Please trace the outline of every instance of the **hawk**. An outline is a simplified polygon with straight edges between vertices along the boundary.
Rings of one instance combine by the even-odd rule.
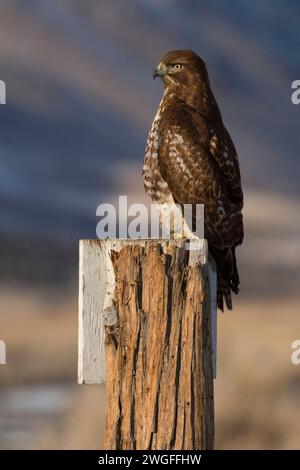
[[[155,203],[196,204],[204,204],[204,235],[208,242],[209,250],[216,263],[217,271],[217,307],[224,310],[224,299],[228,309],[232,309],[231,292],[239,293],[239,278],[236,261],[235,248],[243,242],[243,221],[242,217],[243,197],[238,159],[235,147],[230,136],[223,123],[219,108],[211,88],[205,63],[197,54],[189,50],[175,50],[163,56],[152,77],[161,77],[164,85],[164,93],[148,136],[143,169],[143,176],[145,189]]]

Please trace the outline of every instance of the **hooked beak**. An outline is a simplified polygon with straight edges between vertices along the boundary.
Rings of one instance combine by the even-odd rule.
[[[157,78],[155,77],[160,77],[164,76],[167,70],[166,66],[163,64],[161,63],[154,69],[153,74],[153,79]]]

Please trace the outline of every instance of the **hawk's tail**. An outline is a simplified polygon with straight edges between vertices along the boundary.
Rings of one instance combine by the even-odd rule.
[[[224,299],[228,309],[232,310],[232,303],[231,292],[234,292],[236,295],[239,291],[239,277],[236,263],[235,248],[228,248],[220,249],[214,246],[210,246],[210,251],[216,263],[217,271],[217,305],[219,309],[224,310]]]

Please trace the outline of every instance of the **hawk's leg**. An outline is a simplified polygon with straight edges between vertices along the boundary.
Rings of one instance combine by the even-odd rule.
[[[192,240],[197,240],[198,238],[197,234],[191,230],[187,223],[186,222],[186,221],[183,217],[183,238],[189,239]]]
[[[184,239],[197,240],[198,238],[196,234],[191,230],[186,221],[182,213],[181,206],[172,202],[167,202],[169,203],[157,204],[160,217],[160,224],[162,231],[162,238],[179,239]]]

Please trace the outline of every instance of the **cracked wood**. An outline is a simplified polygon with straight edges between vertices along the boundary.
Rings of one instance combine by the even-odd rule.
[[[115,300],[118,319],[115,324],[105,327],[105,346],[107,379],[107,409],[105,449],[159,449],[163,450],[182,449],[212,449],[214,440],[213,389],[209,281],[198,256],[197,262],[194,254],[186,250],[183,245],[155,240],[142,244],[130,243],[119,251],[111,251],[111,257],[115,275]]]

